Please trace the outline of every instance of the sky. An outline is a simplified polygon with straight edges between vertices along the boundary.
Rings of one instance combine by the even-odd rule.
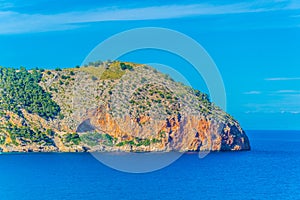
[[[15,67],[24,66],[28,68],[39,67],[45,68],[64,67],[73,67],[82,63],[91,50],[101,42],[113,35],[133,28],[152,27],[160,27],[175,30],[187,35],[202,45],[217,65],[224,82],[227,98],[227,111],[239,121],[245,130],[300,130],[300,1],[284,0],[233,1],[197,1],[193,0],[183,1],[158,0],[146,1],[134,1],[130,0],[120,1],[71,0],[33,0],[29,1],[17,0],[0,0],[0,66]],[[175,55],[165,52],[150,49],[124,55],[119,59],[141,63],[159,63],[174,67],[187,78],[192,86],[207,93],[207,87],[201,77],[196,75],[190,64]]]

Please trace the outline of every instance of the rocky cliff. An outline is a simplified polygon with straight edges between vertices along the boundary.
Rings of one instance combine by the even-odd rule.
[[[118,151],[131,151],[135,152],[154,151],[227,151],[250,150],[249,140],[237,121],[211,102],[206,94],[182,84],[146,65],[114,61],[116,62],[95,62],[85,66],[65,69],[47,70],[40,69],[28,71],[24,69],[17,70],[4,68],[0,68],[0,83],[2,90],[0,90],[0,151],[9,152],[17,151],[22,152],[32,151],[37,152]]]

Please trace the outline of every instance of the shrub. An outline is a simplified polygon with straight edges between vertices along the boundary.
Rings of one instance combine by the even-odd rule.
[[[54,136],[55,134],[55,132],[51,129],[47,129],[46,132],[47,135]]]
[[[65,140],[67,143],[72,143],[76,145],[80,145],[79,144],[81,140],[78,134],[76,133],[68,133],[67,135],[66,133]]]
[[[0,135],[0,145],[3,145],[5,143],[6,137],[4,135]]]
[[[62,79],[66,79],[70,77],[63,75],[61,77]]]
[[[93,81],[99,80],[98,79],[98,78],[94,76],[91,77]]]
[[[133,67],[130,65],[128,65],[124,63],[120,63],[120,66],[122,70],[126,70],[127,69],[131,71],[133,70]]]
[[[93,133],[87,133],[81,136],[81,138],[82,142],[90,146],[95,146],[101,143],[108,146],[112,146],[115,140],[115,138],[114,138],[108,134],[103,134],[95,132],[91,132]]]
[[[44,142],[48,145],[53,145],[54,143],[52,139],[50,138],[44,133],[39,130],[35,127],[34,130],[33,130],[26,126],[19,127],[11,124],[12,123],[7,123],[6,126],[6,131],[9,133],[13,143],[16,145],[18,145],[17,141],[16,143],[16,138],[25,138],[31,140],[32,142],[36,142],[41,143],[39,142]]]
[[[149,146],[150,144],[150,139],[144,139],[140,141],[139,142],[136,146],[143,146],[141,145],[145,146]]]
[[[60,120],[64,119],[64,115],[62,113],[58,113],[60,114],[58,115]]]
[[[142,76],[141,82],[142,84],[148,81],[147,80],[147,79],[143,77]]]
[[[60,111],[60,107],[51,99],[51,94],[45,91],[39,84],[42,76],[41,72],[34,70],[30,73],[25,68],[21,68],[18,71],[14,69],[8,68],[0,68],[0,88],[4,88],[0,92],[0,108],[4,110],[8,110],[20,115],[21,117],[21,109],[25,109],[27,112],[37,114],[41,117],[47,120],[52,119],[56,117]]]

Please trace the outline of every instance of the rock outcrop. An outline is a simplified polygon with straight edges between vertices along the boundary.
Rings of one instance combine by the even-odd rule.
[[[247,136],[237,121],[210,101],[207,95],[177,82],[173,81],[170,77],[159,72],[149,66],[115,61],[116,62],[97,62],[85,67],[60,70],[47,70],[31,71],[28,76],[40,74],[40,78],[36,80],[36,88],[51,97],[52,105],[56,108],[55,112],[50,112],[52,107],[42,104],[41,110],[47,110],[46,114],[38,110],[31,109],[32,105],[18,105],[19,110],[8,106],[0,108],[0,150],[6,152],[67,152],[98,151],[130,151],[134,152],[163,151],[178,151],[182,152],[195,151],[229,151],[250,150],[250,144]],[[1,91],[0,100],[5,102],[7,93]],[[36,96],[34,101],[28,101],[39,105]],[[19,71],[11,72],[18,76]],[[17,91],[25,88],[13,88]],[[49,101],[43,99],[44,103]],[[6,78],[3,74],[2,79]]]

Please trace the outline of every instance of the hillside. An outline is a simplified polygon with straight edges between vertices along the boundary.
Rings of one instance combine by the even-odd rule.
[[[28,71],[24,68],[18,69],[0,68],[0,151],[7,152],[71,152],[94,151],[132,151],[137,152],[142,151],[199,151],[210,150],[215,151],[250,150],[249,140],[237,121],[211,102],[207,95],[175,81],[167,75],[162,74],[149,66],[125,62],[113,61],[115,62],[95,62],[85,66],[65,69],[46,70],[40,69]]]

